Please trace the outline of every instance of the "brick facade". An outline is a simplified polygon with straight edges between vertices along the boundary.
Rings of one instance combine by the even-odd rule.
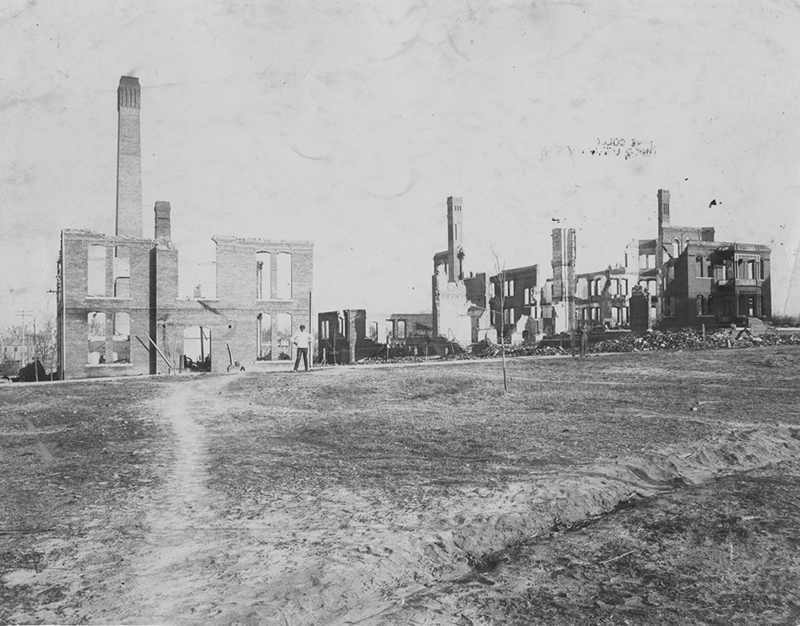
[[[310,329],[311,290],[313,277],[313,245],[308,242],[273,241],[253,239],[217,238],[218,298],[178,299],[178,251],[171,242],[110,236],[84,231],[64,230],[62,234],[62,247],[59,268],[59,300],[60,366],[64,378],[78,378],[169,373],[183,369],[184,355],[195,361],[197,355],[184,353],[184,333],[188,328],[201,327],[210,339],[211,371],[222,372],[233,362],[238,361],[247,368],[262,366],[272,361],[289,360],[294,356],[289,337],[303,325]],[[256,299],[256,252],[291,254],[291,299]],[[104,264],[106,290],[103,295],[88,295],[89,246],[103,246],[110,261]],[[113,294],[113,255],[119,247],[130,250],[130,296],[117,298]],[[92,362],[88,317],[95,312],[105,317],[106,346],[96,350],[102,361]],[[114,321],[117,313],[130,315],[129,357],[121,360],[112,346],[125,340],[114,334]],[[259,358],[259,316],[270,323],[268,358]],[[290,322],[285,333],[279,335],[279,317],[283,313]]]
[[[210,354],[210,371],[223,372],[235,361],[246,368],[259,367],[273,361],[289,360],[295,355],[289,338],[303,325],[310,329],[313,273],[313,246],[311,242],[217,237],[217,297],[211,298],[178,299],[178,251],[171,240],[170,203],[160,201],[155,204],[155,239],[142,238],[141,167],[139,129],[140,92],[138,78],[121,77],[118,93],[119,129],[117,209],[117,236],[112,236],[81,230],[63,230],[58,268],[58,301],[57,324],[60,375],[64,379],[155,374],[181,371],[188,358],[195,361]],[[266,279],[261,272],[268,257],[270,270]],[[197,330],[197,346],[189,347]]]

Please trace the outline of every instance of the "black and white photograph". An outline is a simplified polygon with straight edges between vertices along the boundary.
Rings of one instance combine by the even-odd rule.
[[[4,0],[0,16],[0,625],[483,626],[800,625],[800,0],[393,0],[389,2],[282,0],[77,0],[73,3]]]

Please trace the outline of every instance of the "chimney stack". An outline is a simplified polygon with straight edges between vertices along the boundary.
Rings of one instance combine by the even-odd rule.
[[[659,226],[670,226],[670,192],[667,190],[658,190],[658,216]]]
[[[170,203],[165,201],[157,201],[154,208],[155,214],[155,237],[158,242],[163,243],[169,243],[171,239],[171,223],[170,214],[171,210]]]
[[[118,157],[117,182],[116,235],[143,238],[143,219],[141,163],[140,114],[140,87],[138,77],[121,76],[118,90]]]
[[[463,241],[463,231],[462,198],[451,197],[447,197],[448,239],[448,282],[455,282],[463,280],[463,260],[464,256],[462,243]]]

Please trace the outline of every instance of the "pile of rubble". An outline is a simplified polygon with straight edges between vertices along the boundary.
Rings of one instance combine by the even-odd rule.
[[[700,331],[687,329],[671,331],[652,331],[642,335],[629,335],[613,339],[600,341],[589,345],[589,352],[634,352],[641,351],[697,349],[736,348],[793,344],[800,344],[800,335],[788,335],[769,333],[759,336],[753,336],[746,334],[739,335],[738,331],[732,332],[725,330],[706,334],[705,339]]]
[[[644,334],[627,333],[623,334],[615,333],[613,337],[605,338],[591,337],[588,347],[588,353],[640,352],[664,350],[740,348],[757,346],[800,345],[800,334],[781,334],[770,331],[759,336],[743,334],[739,336],[738,328],[732,335],[731,330],[722,330],[706,334],[705,339],[702,332],[688,329],[665,331],[650,331]],[[472,346],[472,351],[444,356],[428,357],[415,356],[391,357],[387,360],[385,356],[362,359],[359,363],[381,364],[379,363],[418,362],[434,359],[453,360],[498,358],[502,356],[501,345],[484,341]],[[565,338],[558,342],[549,341],[532,344],[505,345],[505,353],[506,357],[533,356],[548,356],[571,355],[572,351],[569,339]],[[579,338],[576,342],[576,353],[579,349]]]
[[[668,331],[653,331],[643,334],[627,334],[597,341],[590,341],[588,348],[589,353],[634,352],[662,350],[737,348],[757,346],[792,345],[800,345],[800,334],[788,334],[767,333],[757,337],[744,334],[737,339],[738,330],[732,334],[728,330],[709,333],[704,338],[702,332],[689,329]],[[532,345],[506,346],[506,356],[524,356],[528,355],[545,356],[572,354],[571,347],[541,344]],[[473,354],[473,358],[493,358],[501,356],[501,347],[496,344],[481,345]]]

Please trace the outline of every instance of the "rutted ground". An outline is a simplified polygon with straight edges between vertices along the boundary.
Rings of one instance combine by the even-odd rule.
[[[447,587],[484,571],[507,549],[611,511],[621,503],[666,494],[678,487],[702,483],[712,477],[800,458],[797,416],[785,413],[798,399],[797,349],[776,352],[753,353],[750,369],[740,369],[725,353],[638,359],[629,356],[545,364],[536,360],[512,363],[512,395],[497,396],[497,364],[412,368],[336,369],[295,376],[282,374],[205,377],[165,384],[131,410],[154,430],[154,444],[145,464],[155,478],[127,486],[97,509],[75,505],[73,533],[62,525],[29,541],[29,553],[42,555],[33,571],[23,559],[3,564],[4,598],[18,598],[18,603],[0,617],[7,621],[262,624],[412,623],[499,619],[497,611],[454,610],[466,601]],[[723,371],[738,377],[736,387],[719,383]],[[507,604],[507,617],[523,605]],[[46,437],[58,440],[57,428]]]

